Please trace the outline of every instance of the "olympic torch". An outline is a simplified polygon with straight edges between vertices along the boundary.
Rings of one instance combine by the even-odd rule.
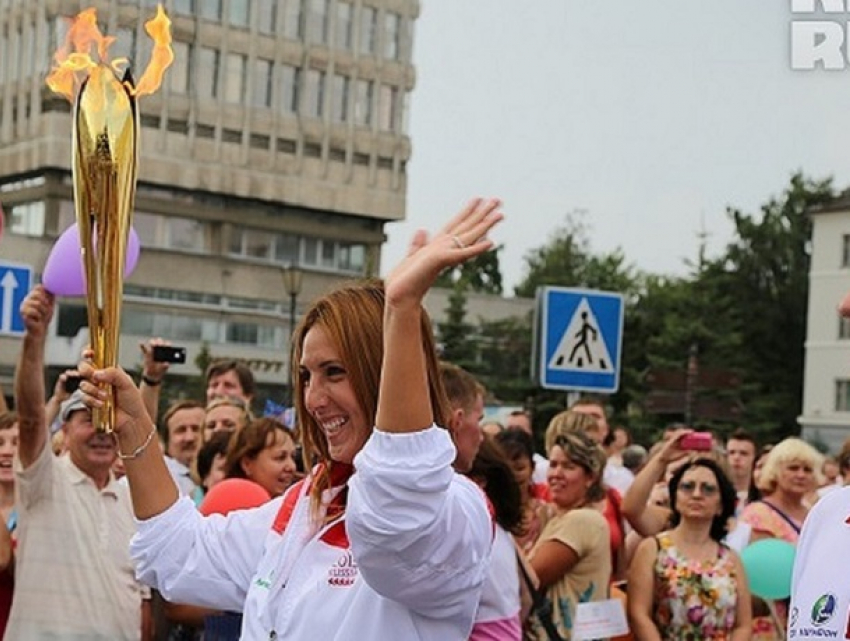
[[[156,17],[145,25],[155,42],[151,62],[137,86],[127,68],[119,79],[120,68],[125,61],[108,62],[108,49],[113,40],[102,35],[97,27],[95,9],[87,9],[79,14],[70,28],[66,46],[56,54],[57,65],[46,81],[51,89],[66,96],[73,104],[72,153],[72,172],[75,206],[85,278],[89,330],[94,366],[99,369],[117,365],[125,259],[132,222],[139,153],[138,145],[139,125],[137,97],[158,88],[164,71],[173,59],[170,46],[170,23],[160,5]],[[102,408],[93,410],[93,423],[100,431],[112,432],[116,421],[114,400],[111,393]],[[91,51],[96,46],[98,62],[91,57]]]

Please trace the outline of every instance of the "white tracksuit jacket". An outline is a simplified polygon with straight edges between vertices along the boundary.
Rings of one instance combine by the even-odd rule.
[[[242,640],[401,641],[462,641],[469,636],[488,566],[493,527],[482,490],[451,468],[456,452],[447,430],[434,427],[411,434],[374,433],[354,461],[355,473],[348,482],[349,492],[344,522],[338,520],[317,530],[311,524],[307,482],[296,485],[283,496],[259,508],[203,518],[185,496],[160,515],[141,522],[131,547],[140,580],[158,589],[168,601],[243,612]],[[325,505],[341,490],[341,485],[324,493]]]

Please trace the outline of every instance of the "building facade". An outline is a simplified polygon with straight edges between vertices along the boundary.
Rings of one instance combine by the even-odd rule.
[[[126,281],[121,336],[121,365],[134,370],[140,361],[139,342],[158,336],[188,348],[189,363],[173,368],[179,378],[199,375],[192,359],[206,343],[212,356],[248,360],[268,397],[281,393],[286,380],[291,295],[284,285],[283,269],[294,266],[303,277],[295,300],[296,313],[314,297],[342,279],[379,273],[385,224],[405,217],[406,168],[412,149],[406,132],[407,104],[416,79],[411,59],[413,30],[419,11],[419,0],[164,0],[163,5],[172,21],[174,60],[158,93],[140,98],[140,158],[134,222],[143,249],[137,267]],[[96,7],[102,33],[115,36],[111,58],[126,57],[137,78],[147,63],[152,45],[142,26],[155,14],[156,3],[149,0],[0,0],[0,199],[7,217],[0,258],[41,270],[56,238],[74,222],[70,104],[44,85],[54,52],[63,44],[69,19],[88,6]],[[47,360],[52,375],[74,364],[87,341],[85,300],[60,298],[48,341]],[[0,382],[8,394],[19,340],[0,335]]]
[[[840,318],[836,311],[837,305],[850,289],[850,195],[844,195],[833,203],[812,213],[813,224],[807,330],[803,400],[803,412],[799,419],[804,438],[825,443],[836,453],[850,434],[850,321]]]

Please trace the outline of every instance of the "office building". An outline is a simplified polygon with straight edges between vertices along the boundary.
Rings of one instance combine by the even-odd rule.
[[[140,98],[141,144],[134,222],[142,247],[140,262],[125,283],[120,364],[134,370],[140,362],[139,342],[158,335],[189,349],[189,362],[172,370],[186,382],[200,373],[192,361],[205,343],[213,357],[243,358],[251,364],[265,397],[284,395],[291,302],[295,302],[294,318],[313,297],[345,277],[378,274],[385,224],[405,217],[406,166],[412,152],[405,121],[415,78],[411,57],[413,29],[420,9],[418,0],[165,0],[163,5],[172,21],[174,60],[158,93]],[[74,222],[71,164],[71,105],[44,84],[55,51],[63,44],[70,17],[89,5],[96,8],[102,32],[115,37],[111,58],[126,57],[138,78],[153,47],[142,25],[155,14],[156,1],[0,0],[0,200],[6,212],[6,229],[0,244],[2,260],[29,265],[38,275],[57,237]],[[75,363],[87,339],[84,299],[62,298],[51,326],[47,354],[51,377]],[[8,395],[19,340],[0,335],[0,382]],[[294,299],[283,280],[285,267],[294,267],[302,278]]]

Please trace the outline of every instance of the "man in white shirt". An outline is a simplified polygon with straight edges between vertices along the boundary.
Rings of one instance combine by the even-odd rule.
[[[137,640],[150,633],[149,590],[137,582],[128,546],[135,530],[128,488],[119,484],[110,470],[118,450],[113,436],[96,431],[79,390],[61,405],[60,414],[68,454],[55,458],[49,445],[45,408],[44,353],[47,328],[54,311],[54,298],[40,285],[27,295],[20,308],[25,327],[22,350],[15,376],[16,407],[19,413],[19,448],[15,468],[18,493],[19,533],[15,574],[15,594],[6,633],[8,639],[85,639],[94,641]]]

